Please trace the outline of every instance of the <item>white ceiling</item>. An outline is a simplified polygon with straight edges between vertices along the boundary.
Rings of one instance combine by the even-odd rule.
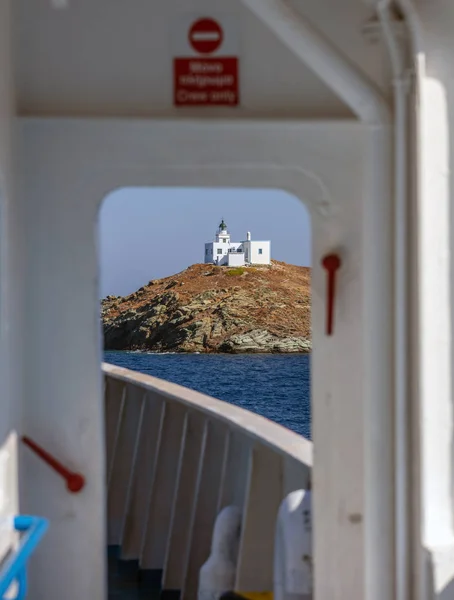
[[[352,116],[346,106],[259,21],[237,0],[113,0],[69,0],[67,9],[55,9],[51,0],[15,0],[15,46],[18,113],[25,115],[161,116],[208,117],[342,118]],[[172,104],[172,61],[174,53],[171,41],[183,13],[191,13],[195,16],[230,14],[237,24],[240,43],[240,106],[236,108],[208,108],[175,109]],[[382,49],[369,43],[362,34],[362,27],[373,13],[361,0],[290,0],[293,4],[378,86],[383,87],[386,79]]]

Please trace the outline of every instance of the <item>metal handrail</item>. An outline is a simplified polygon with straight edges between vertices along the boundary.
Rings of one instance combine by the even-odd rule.
[[[0,570],[0,600],[7,600],[7,593],[13,583],[17,580],[18,588],[17,594],[14,600],[23,600],[27,592],[27,579],[26,566],[28,560],[38,545],[45,533],[48,527],[48,521],[44,518],[32,516],[16,516],[13,521],[15,531],[24,533],[19,543],[17,550],[10,555],[4,562]]]

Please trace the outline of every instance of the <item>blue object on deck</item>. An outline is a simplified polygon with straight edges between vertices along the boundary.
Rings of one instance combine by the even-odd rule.
[[[4,562],[0,570],[0,600],[7,600],[5,595],[13,582],[17,581],[18,589],[17,594],[14,600],[24,600],[27,590],[27,562],[47,530],[48,526],[48,521],[43,518],[32,516],[19,516],[14,518],[14,530],[24,533],[20,540],[18,546]]]

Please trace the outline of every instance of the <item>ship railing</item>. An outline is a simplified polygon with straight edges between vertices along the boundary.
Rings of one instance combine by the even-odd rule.
[[[21,515],[11,519],[5,518],[1,519],[0,526],[0,531],[3,536],[6,529],[13,529],[21,535],[17,543],[4,558],[0,567],[0,600],[8,600],[14,597],[14,600],[23,600],[27,595],[27,567],[28,561],[43,537],[48,527],[48,521],[40,517],[25,515]]]
[[[273,557],[276,520],[279,506],[289,492],[309,487],[312,461],[312,443],[301,436],[258,415],[184,387],[112,365],[103,364],[105,396],[108,544],[124,561],[138,561],[142,580],[152,580],[164,591],[179,592],[181,599],[196,598],[199,572],[209,555],[214,523],[222,508],[234,505],[242,510],[242,525],[235,586],[237,590],[270,591],[273,584]]]

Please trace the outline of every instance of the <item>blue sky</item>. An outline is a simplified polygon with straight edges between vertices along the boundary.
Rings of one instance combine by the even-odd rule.
[[[220,220],[224,217],[234,242],[245,239],[247,231],[251,231],[252,239],[271,240],[271,258],[298,265],[311,266],[311,230],[309,214],[303,203],[290,194],[279,190],[184,188],[127,188],[113,192],[106,197],[100,211],[99,229],[100,291],[101,298],[109,294],[124,295],[131,293],[152,279],[168,276],[183,270],[192,264],[204,261],[204,243],[213,239]]]

